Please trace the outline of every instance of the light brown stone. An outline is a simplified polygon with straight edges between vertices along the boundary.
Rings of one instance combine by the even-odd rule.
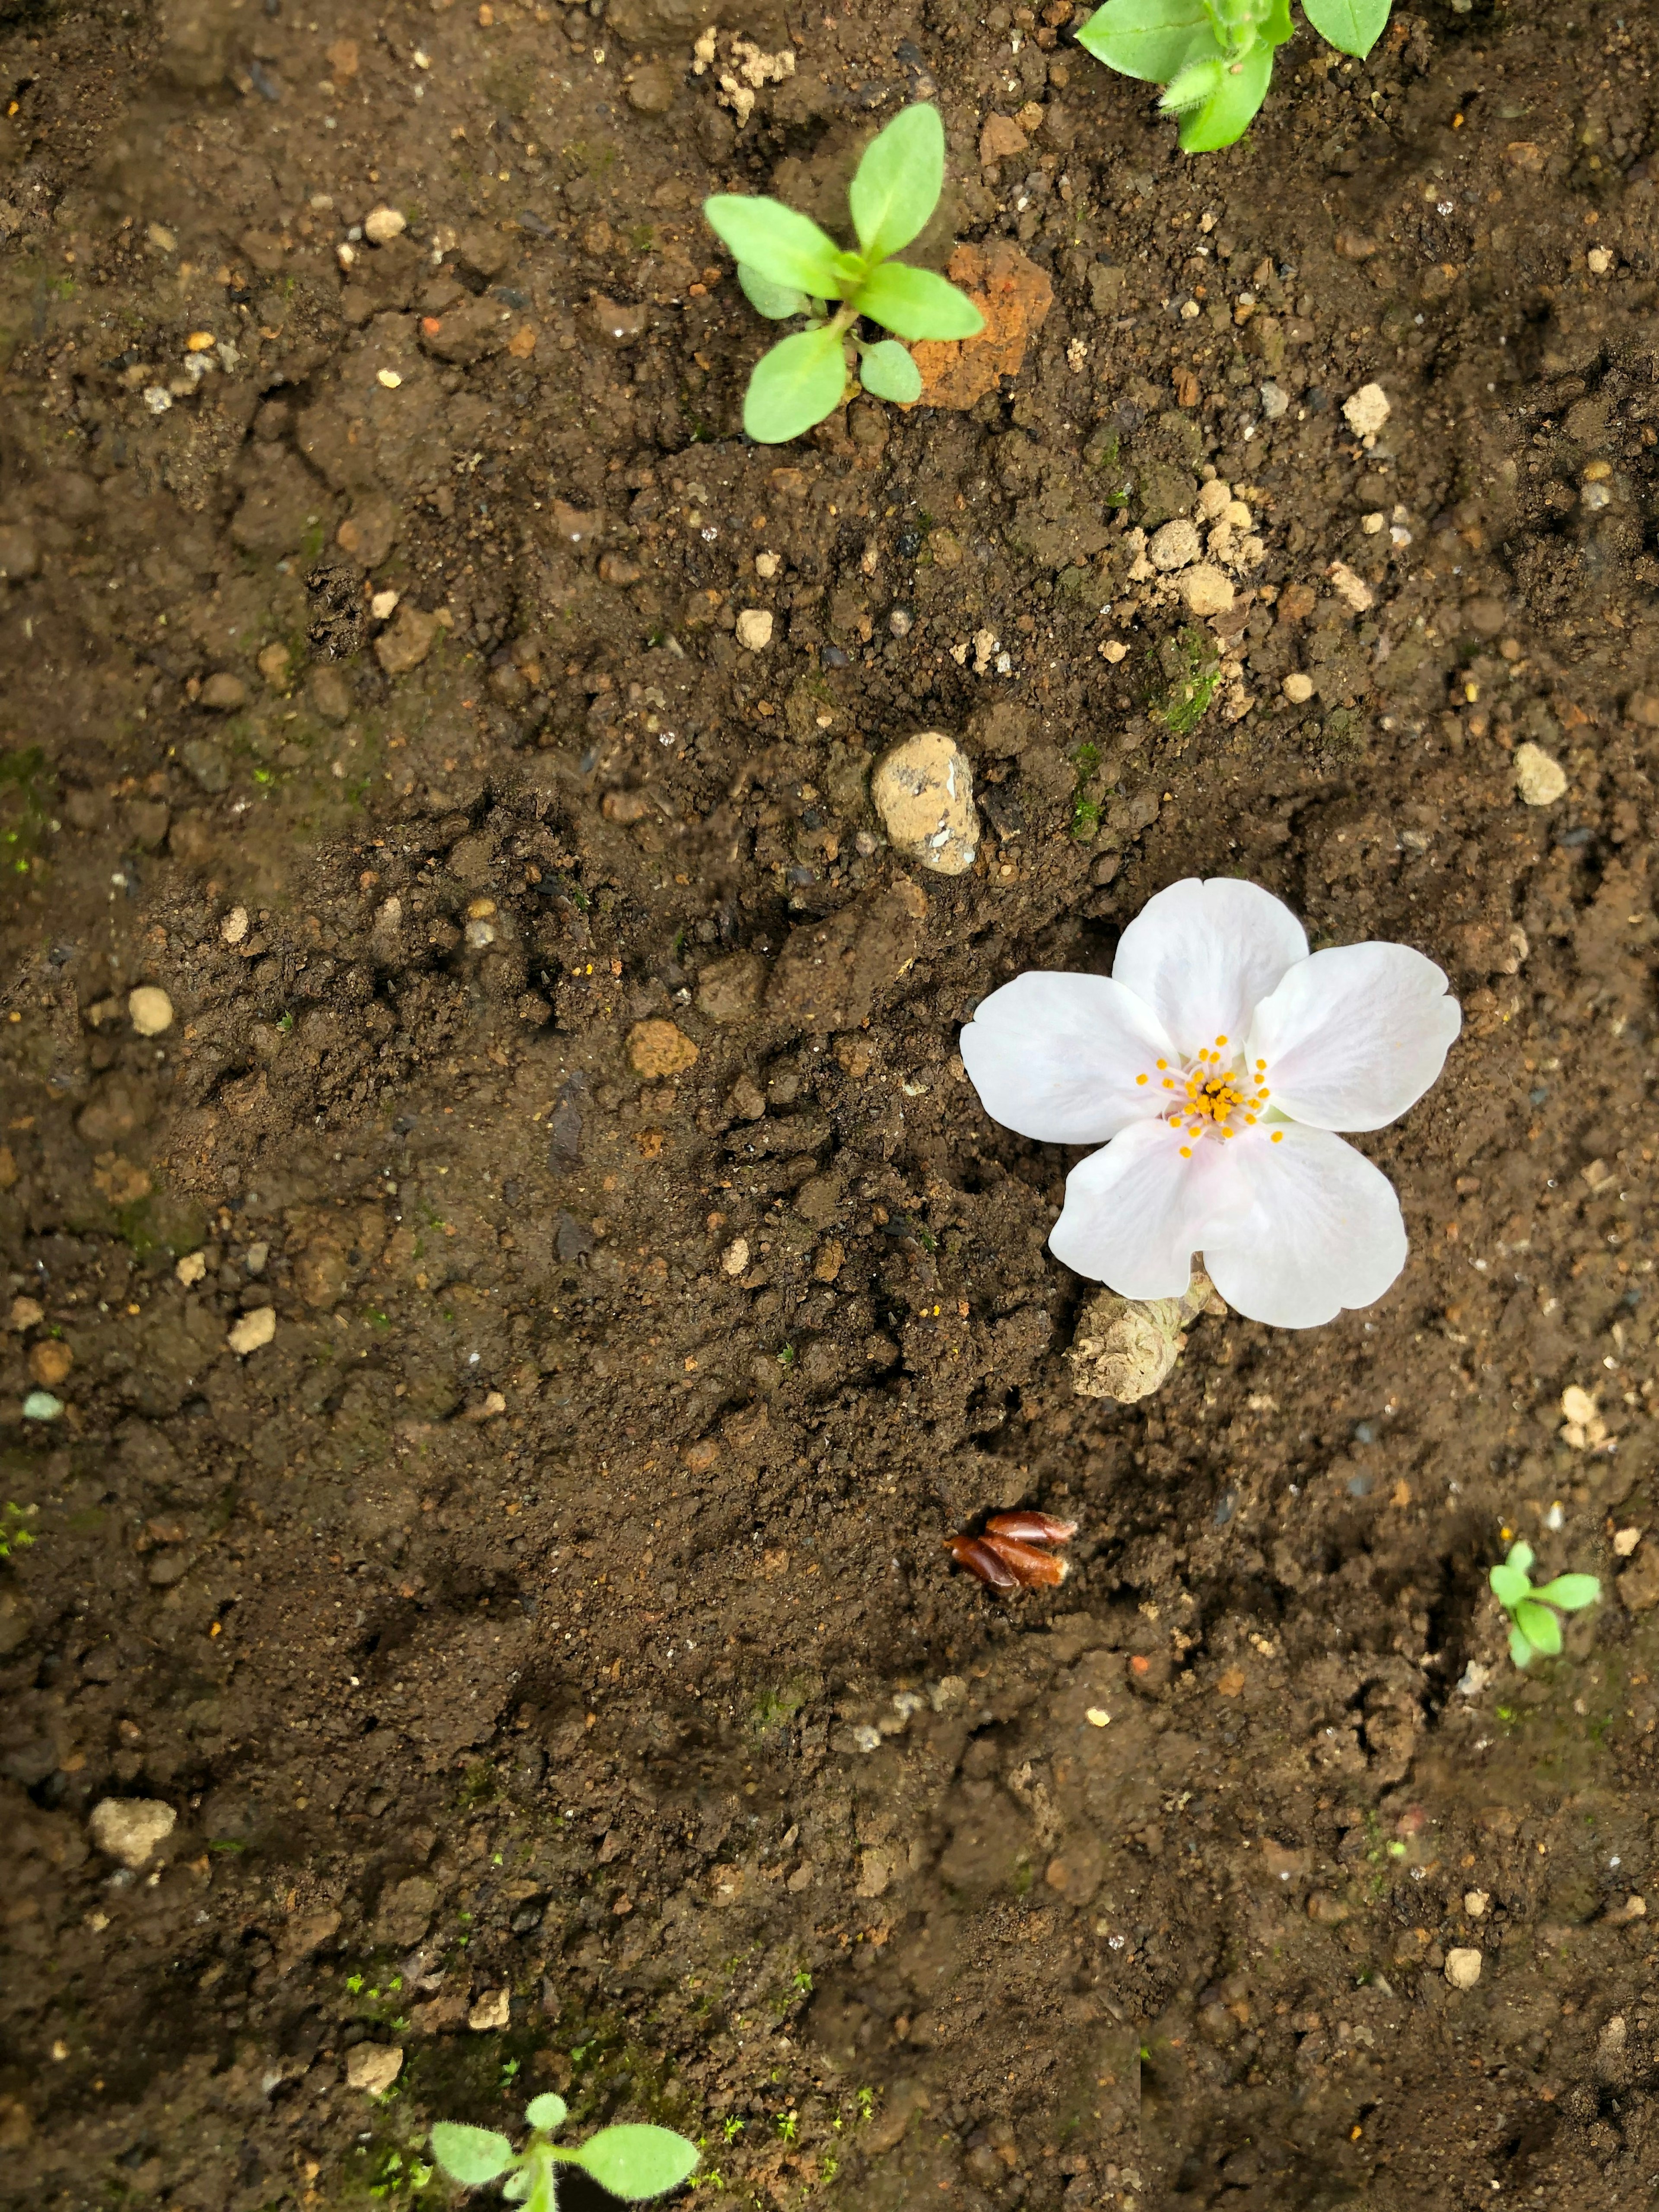
[[[872,775],[870,795],[895,849],[933,871],[946,875],[960,875],[974,865],[981,830],[974,801],[971,766],[953,739],[942,732],[928,731],[909,738],[884,757]]]
[[[629,1060],[636,1073],[649,1080],[660,1080],[688,1072],[699,1056],[697,1045],[672,1023],[664,1018],[653,1018],[636,1024],[629,1032],[627,1045]]]

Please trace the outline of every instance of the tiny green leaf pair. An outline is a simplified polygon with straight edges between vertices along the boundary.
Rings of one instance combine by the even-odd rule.
[[[913,404],[922,393],[922,377],[901,339],[959,339],[977,334],[983,320],[967,296],[937,274],[895,262],[891,257],[914,240],[930,219],[944,186],[945,136],[937,109],[921,103],[903,110],[867,147],[848,190],[849,206],[860,251],[845,252],[811,218],[770,198],[717,194],[704,203],[704,217],[737,260],[738,283],[752,307],[770,320],[806,315],[808,326],[771,348],[752,372],[744,400],[744,428],[758,443],[781,443],[800,434],[834,411],[847,390],[849,342],[859,354],[858,378],[870,394],[900,404]],[[894,338],[866,342],[848,334],[862,317],[896,334]]]
[[[1160,110],[1180,118],[1180,145],[1188,153],[1218,150],[1241,138],[1267,97],[1276,50],[1293,36],[1289,0],[1106,0],[1079,34],[1080,43],[1104,64],[1121,74],[1163,85]],[[1304,15],[1328,44],[1358,58],[1367,56],[1389,21],[1392,0],[1302,0]]]
[[[451,2179],[468,2188],[501,2181],[503,2197],[532,2212],[556,2212],[556,2166],[576,2165],[615,2197],[635,2203],[672,2191],[688,2178],[699,2160],[696,2146],[672,2130],[641,2124],[605,2127],[574,2151],[556,2147],[550,2139],[568,2116],[563,2099],[550,2094],[536,2097],[526,2108],[526,2117],[533,2132],[524,2151],[517,2152],[507,2137],[493,2130],[461,2124],[439,2123],[431,2130],[431,2145],[435,2161]]]
[[[1534,1656],[1553,1656],[1561,1651],[1563,1639],[1559,1613],[1580,1611],[1600,1601],[1601,1585],[1597,1577],[1571,1572],[1535,1588],[1528,1577],[1535,1556],[1528,1545],[1520,1541],[1510,1547],[1504,1561],[1490,1568],[1489,1584],[1510,1620],[1510,1650],[1516,1666],[1524,1669]]]

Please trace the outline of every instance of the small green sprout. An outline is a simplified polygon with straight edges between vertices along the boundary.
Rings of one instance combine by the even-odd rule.
[[[1164,86],[1159,109],[1180,118],[1180,146],[1187,153],[1218,150],[1241,138],[1265,100],[1272,76],[1274,52],[1294,35],[1289,0],[1105,0],[1079,33],[1079,42],[1105,64],[1121,74]],[[1393,0],[1302,0],[1303,12],[1328,44],[1359,59],[1367,56],[1387,25]]]
[[[765,353],[751,374],[744,400],[743,428],[757,443],[785,443],[825,419],[842,402],[848,385],[849,342],[859,356],[858,377],[864,389],[876,398],[911,404],[922,395],[922,376],[901,339],[963,339],[982,329],[982,318],[966,295],[939,275],[890,258],[920,234],[934,211],[944,186],[945,134],[937,108],[924,103],[904,108],[866,148],[848,190],[849,205],[860,252],[845,252],[809,217],[770,198],[720,194],[704,202],[704,217],[737,260],[738,284],[757,312],[775,321],[805,313],[808,325]],[[896,334],[892,338],[866,341],[852,334],[862,317]]]
[[[724,2140],[729,2146],[744,2130],[746,2124],[742,2118],[733,2115],[727,2115],[721,2124]]]
[[[8,1501],[0,1509],[0,1560],[8,1559],[16,1552],[31,1547],[38,1540],[30,1524],[39,1510],[34,1504],[23,1508]],[[30,1395],[46,1395],[41,1393]]]
[[[629,2202],[640,2202],[672,2191],[689,2178],[700,2155],[696,2145],[671,2130],[652,2125],[623,2124],[604,2128],[574,2151],[556,2146],[550,2139],[568,2116],[563,2099],[549,2093],[537,2097],[526,2106],[526,2118],[532,2131],[525,2149],[518,2153],[505,2135],[474,2126],[440,2122],[431,2130],[432,2153],[438,2165],[452,2179],[469,2188],[499,2180],[507,2201],[525,2205],[526,2212],[556,2212],[557,2199],[556,2169],[560,2163],[578,2166],[612,2195]]]
[[[1504,1561],[1490,1568],[1489,1584],[1510,1620],[1510,1650],[1516,1667],[1524,1669],[1534,1656],[1553,1656],[1562,1650],[1562,1631],[1558,1613],[1580,1611],[1597,1602],[1601,1594],[1599,1578],[1587,1574],[1564,1574],[1542,1585],[1534,1586],[1528,1576],[1535,1557],[1529,1545],[1519,1541],[1510,1547]]]
[[[793,2145],[796,2139],[798,2122],[797,2116],[793,2109],[777,2114],[775,2124],[778,2133],[786,2144]]]

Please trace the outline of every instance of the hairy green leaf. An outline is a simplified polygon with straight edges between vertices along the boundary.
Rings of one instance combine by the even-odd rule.
[[[1328,43],[1344,52],[1361,58],[1367,55],[1387,25],[1392,0],[1303,0],[1304,11],[1312,26]]]
[[[819,298],[840,297],[842,280],[838,264],[844,258],[834,240],[808,217],[769,198],[719,194],[704,202],[704,217],[737,260],[778,286],[797,289]]]
[[[1534,1590],[1533,1595],[1540,1601],[1570,1613],[1581,1610],[1598,1601],[1601,1594],[1600,1580],[1592,1575],[1569,1572]]]
[[[698,2162],[697,2146],[669,2130],[646,2124],[623,2124],[605,2128],[581,2145],[573,2159],[606,2190],[627,2201],[638,2201],[671,2191],[688,2178]]]
[[[840,403],[847,381],[842,334],[828,325],[787,337],[762,357],[752,372],[744,400],[744,428],[750,437],[761,443],[781,443],[798,436],[829,415]]]
[[[1547,1607],[1528,1598],[1516,1607],[1515,1622],[1534,1650],[1546,1656],[1558,1655],[1562,1648],[1562,1631],[1559,1616]]]
[[[431,2130],[431,2146],[435,2160],[452,2179],[467,2186],[475,2186],[495,2179],[514,2162],[516,2154],[509,2140],[498,2133],[475,2126],[439,2122]]]
[[[568,2107],[562,2098],[555,2094],[548,2093],[538,2096],[526,2106],[526,2118],[532,2127],[548,2132],[558,2130],[568,2116]]]
[[[960,339],[976,335],[983,327],[983,318],[965,295],[936,273],[890,262],[875,270],[855,297],[859,310],[904,339]]]
[[[945,136],[938,109],[928,104],[915,104],[905,109],[883,129],[865,151],[848,190],[849,204],[860,244],[869,258],[886,258],[909,243],[924,228],[939,201],[944,183]]]
[[[1518,1668],[1526,1669],[1534,1654],[1532,1647],[1526,1636],[1518,1626],[1511,1625],[1509,1635],[1509,1646],[1512,1661]]]
[[[757,312],[769,319],[783,319],[808,311],[808,295],[796,288],[775,283],[747,264],[739,261],[736,273],[741,290]]]
[[[1490,1586],[1502,1605],[1511,1609],[1529,1595],[1531,1587],[1526,1574],[1511,1565],[1497,1564],[1491,1568],[1489,1575]]]
[[[1165,88],[1158,105],[1162,112],[1180,116],[1204,107],[1221,92],[1225,65],[1219,57],[1210,56],[1187,63]]]
[[[860,358],[860,378],[866,392],[875,397],[900,404],[912,404],[921,398],[922,387],[921,375],[908,349],[896,340],[885,340],[867,348]]]
[[[1108,66],[1127,76],[1167,85],[1190,59],[1220,52],[1205,0],[1106,0],[1079,34],[1079,43]]]
[[[1274,48],[1260,38],[1240,59],[1227,63],[1219,90],[1203,106],[1184,118],[1179,135],[1182,149],[1188,153],[1218,150],[1239,140],[1264,101],[1272,75]]]
[[[1518,1570],[1524,1574],[1529,1574],[1536,1557],[1531,1547],[1523,1542],[1516,1542],[1511,1546],[1506,1555],[1506,1564]]]

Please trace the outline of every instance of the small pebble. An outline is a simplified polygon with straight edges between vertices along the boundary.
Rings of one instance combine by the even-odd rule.
[[[276,1318],[274,1308],[267,1306],[257,1308],[241,1316],[230,1328],[227,1340],[228,1348],[239,1356],[246,1356],[271,1342],[276,1334]]]
[[[1312,681],[1304,672],[1294,672],[1284,678],[1281,688],[1285,697],[1292,703],[1304,704],[1313,696],[1315,688]]]
[[[1190,613],[1203,619],[1231,611],[1235,596],[1233,583],[1217,568],[1205,562],[1186,570],[1180,578],[1180,593]]]
[[[1374,382],[1362,386],[1343,404],[1342,413],[1353,432],[1362,439],[1373,438],[1380,433],[1390,416],[1391,404],[1381,386]]]
[[[139,1036],[148,1037],[161,1035],[171,1026],[174,1018],[174,1010],[167,993],[156,986],[139,986],[128,997],[128,1012],[133,1026]]]
[[[974,801],[971,765],[951,738],[940,731],[921,732],[886,754],[872,776],[871,796],[895,849],[938,873],[959,876],[973,866],[981,830]]]
[[[745,609],[738,614],[736,623],[737,641],[749,651],[757,653],[765,649],[771,642],[775,619],[771,611],[766,610]]]
[[[754,564],[756,574],[763,580],[771,580],[781,572],[783,558],[775,551],[766,550],[756,555]]]
[[[1558,761],[1534,743],[1528,742],[1517,747],[1513,756],[1516,786],[1520,799],[1529,806],[1548,806],[1561,798],[1567,788],[1568,777]]]
[[[347,2054],[346,2074],[348,2087],[377,2097],[384,2094],[397,2079],[404,2063],[404,2051],[400,2046],[383,2046],[367,2042],[356,2045]]]
[[[722,1253],[720,1264],[724,1273],[733,1278],[739,1277],[746,1272],[750,1260],[750,1247],[746,1238],[739,1237],[732,1240]]]
[[[1589,250],[1586,256],[1586,264],[1590,274],[1597,276],[1606,275],[1613,265],[1613,253],[1606,248],[1597,247]]]
[[[1208,521],[1219,520],[1231,501],[1231,486],[1224,480],[1216,477],[1204,483],[1200,488],[1197,504],[1200,517]]]
[[[1462,1903],[1465,1912],[1472,1918],[1479,1919],[1484,1916],[1490,1902],[1490,1894],[1478,1889],[1471,1889],[1464,1893]]]
[[[94,1807],[88,1821],[93,1844],[101,1851],[134,1870],[143,1867],[177,1825],[174,1808],[160,1800],[105,1798]]]
[[[30,1372],[34,1381],[44,1389],[52,1391],[64,1383],[73,1368],[74,1356],[70,1346],[59,1340],[46,1337],[37,1341],[31,1347],[28,1362]]]
[[[1202,547],[1198,530],[1191,520],[1181,517],[1165,524],[1154,533],[1148,545],[1148,556],[1156,569],[1167,573],[1182,568],[1199,560]]]
[[[1621,1558],[1629,1558],[1641,1540],[1642,1531],[1638,1526],[1631,1525],[1618,1530],[1613,1536],[1613,1544],[1616,1555]]]
[[[1290,395],[1276,382],[1269,380],[1260,387],[1260,396],[1264,416],[1270,422],[1277,421],[1287,412],[1290,404]]]
[[[22,1403],[23,1419],[48,1423],[60,1417],[64,1410],[64,1402],[47,1390],[37,1389],[28,1392]]]
[[[222,920],[221,934],[223,942],[230,945],[239,945],[246,938],[250,924],[250,918],[246,908],[239,905],[228,912]]]
[[[389,620],[398,605],[401,595],[396,589],[387,589],[374,593],[370,599],[370,609],[374,618],[381,621]]]
[[[629,1060],[636,1073],[650,1080],[659,1080],[686,1073],[700,1056],[698,1046],[672,1022],[657,1017],[637,1023],[628,1035],[627,1046]]]
[[[44,1308],[39,1301],[27,1296],[20,1295],[13,1298],[9,1310],[9,1326],[14,1330],[21,1332],[39,1325],[44,1318]]]
[[[403,380],[400,374],[392,369],[383,368],[376,372],[377,380],[381,386],[389,390],[395,390],[400,387]]]
[[[1445,1979],[1454,1989],[1471,1990],[1480,1981],[1484,1957],[1480,1950],[1468,1948],[1454,1948],[1446,1954],[1444,1969]]]
[[[202,1281],[206,1275],[207,1263],[205,1254],[200,1250],[180,1257],[176,1263],[174,1271],[177,1280],[184,1286],[189,1287]]]
[[[1111,1716],[1103,1708],[1091,1706],[1085,1711],[1085,1718],[1089,1724],[1097,1729],[1103,1729],[1109,1724]]]
[[[490,2032],[507,2028],[510,2023],[510,1992],[507,1987],[482,1993],[471,2008],[467,2016],[469,2028],[476,2032]]]
[[[407,220],[400,211],[382,204],[371,211],[363,221],[363,234],[374,244],[384,246],[407,229]]]

